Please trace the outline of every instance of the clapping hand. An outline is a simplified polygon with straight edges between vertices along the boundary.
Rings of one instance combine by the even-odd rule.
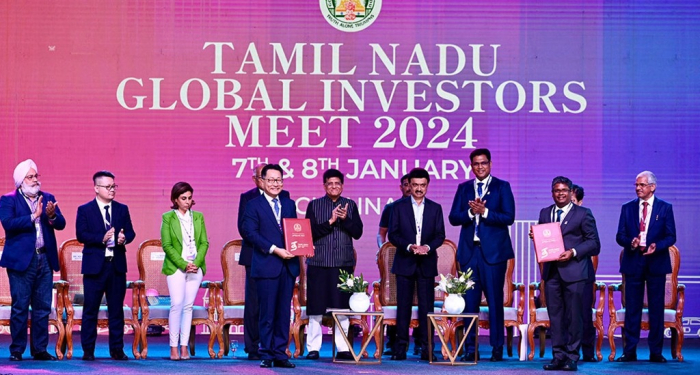
[[[106,244],[114,235],[115,229],[116,228],[112,227],[106,232],[103,238],[103,240],[102,242]]]
[[[34,218],[35,220],[41,216],[43,212],[43,205],[42,207],[43,196],[39,196],[36,207],[35,211],[33,212]]]
[[[126,240],[124,232],[124,229],[121,229],[118,235],[117,242],[119,245],[123,245],[124,244]]]
[[[46,206],[46,213],[49,218],[50,219],[54,219],[56,215],[56,212],[55,212],[58,205],[58,203],[56,202],[48,202]],[[40,199],[42,198],[41,196]]]
[[[468,203],[472,212],[475,216],[478,215],[483,215],[485,212],[485,207],[486,201],[479,198],[475,200],[469,201]]]
[[[645,256],[649,255],[655,252],[656,248],[656,244],[654,243],[652,243],[652,244],[648,246],[646,250],[643,254]]]

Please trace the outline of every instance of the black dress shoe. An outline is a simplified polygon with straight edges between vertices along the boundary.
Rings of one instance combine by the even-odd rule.
[[[283,359],[285,360],[274,360],[274,367],[287,368],[294,368],[296,367],[295,364],[294,364],[287,359]]]
[[[421,360],[425,361],[429,361],[429,354],[427,353],[421,353]]]
[[[393,350],[389,349],[388,349],[383,352],[383,355],[389,356],[393,356],[394,354]]]
[[[354,360],[354,359],[352,355],[349,351],[344,351],[342,352],[338,352],[336,355],[336,359],[339,360]]]
[[[34,360],[51,361],[55,361],[58,359],[45,351],[37,353],[33,356]]]
[[[503,353],[502,349],[500,350],[494,350],[490,359],[490,362],[498,362],[503,360]]]
[[[22,353],[18,352],[11,352],[11,354],[9,358],[10,361],[22,361]]]
[[[398,353],[391,356],[391,360],[406,360],[406,353]]]
[[[93,353],[84,353],[83,357],[82,358],[83,361],[95,361],[95,357]]]
[[[650,357],[649,361],[651,362],[660,363],[666,363],[667,361],[662,354],[651,354]]]
[[[311,351],[307,354],[306,359],[312,360],[316,360],[319,359],[319,351]]]
[[[565,363],[561,368],[562,371],[577,371],[577,362],[576,362],[572,360],[569,360],[565,362]]]
[[[263,368],[271,368],[272,366],[273,361],[268,359],[267,359],[260,361],[260,367]]]
[[[128,356],[122,351],[124,350],[114,350],[110,351],[110,357],[115,360],[119,360],[123,361],[128,360]]]
[[[258,353],[256,352],[254,353],[248,353],[247,358],[249,360],[259,360],[261,359]]]
[[[637,358],[636,354],[623,354],[622,356],[616,359],[616,362],[630,362],[637,361]]]
[[[582,361],[585,362],[598,362],[597,358],[594,356],[585,356],[585,354],[582,358]]]
[[[553,359],[550,363],[543,366],[543,369],[547,371],[558,370],[562,369],[564,367],[565,363],[557,359]]]
[[[421,346],[418,345],[414,345],[414,348],[413,355],[417,355],[421,354],[422,350],[421,351]]]
[[[476,357],[475,353],[471,352],[466,354],[462,357],[461,361],[466,362],[474,362],[476,358]]]

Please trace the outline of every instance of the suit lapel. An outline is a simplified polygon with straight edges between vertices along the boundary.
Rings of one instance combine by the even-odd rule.
[[[263,195],[262,200],[263,210],[268,218],[274,225],[277,229],[281,231],[277,222],[277,220],[273,211],[274,209],[270,204],[270,203],[267,199],[267,197]],[[283,217],[284,212],[284,208],[282,204],[282,200],[278,197],[281,213],[281,217]]]
[[[171,233],[177,241],[181,244],[183,243],[182,238],[182,232],[179,219],[176,212],[175,211],[171,211],[169,222]]]
[[[202,230],[202,216],[200,215],[194,215],[194,211],[193,213],[193,225],[194,229],[195,243],[199,242],[197,240],[201,234]]]
[[[15,194],[16,203],[15,206],[18,207],[21,212],[17,212],[22,215],[27,215],[32,213],[28,203],[27,202],[22,194],[19,189],[16,189]]]
[[[659,199],[655,197],[649,219],[649,227],[647,228],[647,232],[648,234],[654,224],[656,215],[658,215],[660,208],[660,203]]]

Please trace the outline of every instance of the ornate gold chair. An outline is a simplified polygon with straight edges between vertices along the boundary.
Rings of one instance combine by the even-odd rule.
[[[84,294],[83,277],[81,270],[83,249],[84,245],[76,239],[64,241],[59,250],[59,259],[61,279],[67,283],[62,294],[66,312],[65,339],[67,350],[66,357],[71,360],[73,353],[73,326],[82,324],[82,315],[83,311],[82,296]],[[139,282],[127,282],[127,289],[131,289],[132,297],[132,307],[124,305],[124,324],[133,327],[134,337],[132,348],[133,356],[138,359],[141,357],[137,349],[140,335],[140,327],[138,319],[139,307],[138,299],[141,285]],[[107,305],[102,305],[99,310],[98,317],[98,328],[108,328],[108,316]]]
[[[51,311],[49,317],[49,324],[54,326],[57,329],[58,335],[56,343],[55,352],[58,359],[63,359],[64,355],[60,349],[63,344],[65,334],[62,319],[57,317],[62,316],[64,308],[62,296],[63,290],[66,284],[60,280],[52,284],[56,290],[55,306]],[[8,276],[6,268],[0,266],[0,326],[10,326],[11,306],[12,301]],[[4,250],[5,242],[5,238],[0,238],[0,258]],[[31,314],[27,325],[31,326]],[[29,338],[31,343],[31,334]],[[33,346],[30,343],[30,348]]]
[[[534,332],[539,326],[540,358],[544,357],[545,347],[545,330],[550,327],[550,321],[548,316],[545,289],[545,283],[542,279],[540,282],[534,282],[530,284],[528,297],[529,303],[529,310],[530,320],[528,328],[528,341],[531,349],[528,355],[528,360],[533,360],[535,351],[534,342]],[[591,309],[590,313],[593,314],[593,324],[596,330],[597,337],[596,342],[596,356],[598,360],[602,360],[601,350],[604,331],[603,328],[603,322],[604,298],[606,286],[603,282],[596,282],[593,287],[593,296]],[[598,256],[592,256],[593,269],[597,271],[598,261]],[[538,308],[535,301],[536,295],[539,297],[540,307]],[[540,263],[540,275],[543,267]]]
[[[683,361],[683,357],[681,352],[684,338],[683,324],[682,322],[685,294],[685,284],[678,284],[678,274],[681,261],[679,249],[675,246],[671,246],[669,250],[672,268],[672,273],[667,275],[666,280],[664,315],[664,328],[670,328],[671,334],[671,349],[672,357],[679,361]],[[608,358],[611,361],[615,360],[616,348],[614,340],[615,329],[624,327],[625,317],[624,292],[625,278],[622,274],[622,283],[616,284],[611,284],[608,288],[608,308],[610,320],[608,330],[608,336],[611,348],[611,353]],[[647,295],[645,292],[644,297],[644,306],[642,315],[641,330],[649,330],[649,326],[647,304]],[[620,308],[615,306],[614,297],[615,292],[620,292],[620,298],[621,304]],[[622,258],[623,249],[620,254],[620,261]]]
[[[244,325],[245,295],[245,267],[238,264],[238,257],[241,251],[242,242],[241,238],[227,242],[224,246],[221,253],[221,263],[224,275],[224,280],[218,284],[217,288],[218,292],[217,297],[217,312],[218,316],[217,327],[217,336],[219,344],[218,358],[222,358],[224,355],[228,355],[229,347],[229,330],[231,325]]]
[[[169,296],[169,292],[166,277],[162,272],[163,263],[165,256],[160,239],[146,240],[139,246],[137,258],[140,280],[143,284],[140,296],[141,318],[141,357],[145,359],[148,353],[147,330],[150,325],[167,326],[170,309],[170,304],[149,304],[149,300],[158,300],[148,295],[155,292],[159,296]],[[208,347],[208,353],[211,358],[217,358],[213,350],[213,343],[217,336],[215,316],[217,291],[215,283],[203,281],[199,287],[209,290],[209,301],[207,306],[193,305],[192,326],[203,325],[207,326],[210,332]],[[194,344],[195,334],[195,329],[191,329],[189,345],[191,355],[195,354]]]

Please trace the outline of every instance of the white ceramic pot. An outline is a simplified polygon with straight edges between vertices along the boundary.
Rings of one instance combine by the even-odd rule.
[[[362,292],[354,292],[350,298],[349,303],[351,310],[357,312],[365,312],[369,309],[370,303],[369,297],[366,293]]]
[[[446,297],[444,304],[444,308],[447,313],[452,314],[460,314],[464,311],[465,305],[465,301],[462,295],[456,294],[451,294]]]

